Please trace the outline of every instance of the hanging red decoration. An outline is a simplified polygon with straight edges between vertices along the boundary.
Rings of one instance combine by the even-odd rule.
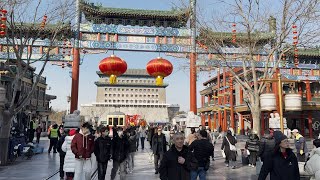
[[[6,24],[7,16],[6,18],[7,10],[3,9],[1,11],[2,15],[1,13],[1,22],[0,27],[1,31],[0,32],[0,36],[5,36],[6,34]]]
[[[297,25],[292,25],[293,31],[293,39],[294,55],[294,63],[296,67],[297,67],[299,63],[298,56],[298,51],[297,44],[298,44]]]
[[[41,28],[44,28],[46,24],[47,18],[46,14],[45,16],[44,14],[43,19],[41,23]]]
[[[171,74],[173,70],[173,66],[170,61],[167,60],[160,57],[157,58],[152,60],[148,62],[147,67],[146,65],[146,69],[148,73],[148,74],[156,78],[156,85],[158,86],[162,86],[163,84],[163,79]]]
[[[235,45],[236,41],[236,25],[234,22],[232,25],[232,43],[234,43]]]
[[[2,14],[6,15],[7,14],[7,10],[6,9],[2,9],[1,12]]]
[[[99,62],[99,68],[102,73],[107,75],[110,76],[109,82],[111,83],[109,84],[116,84],[117,76],[119,76],[125,73],[127,69],[127,63],[123,60],[121,58],[114,56],[116,55],[112,55],[109,57],[105,58]]]

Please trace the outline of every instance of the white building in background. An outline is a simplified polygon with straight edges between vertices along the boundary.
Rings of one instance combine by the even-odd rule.
[[[89,104],[82,104],[80,108],[81,115],[82,115],[88,118],[105,119],[108,114],[117,111],[123,112],[127,115],[134,115],[138,114],[148,122],[169,122],[168,109],[169,104],[166,103],[166,90],[167,84],[160,86],[155,86],[155,79],[147,74],[146,69],[128,69],[126,73],[117,78],[117,84],[109,84],[109,77],[100,72],[97,72],[99,79],[95,84],[97,85],[97,95],[96,102]]]

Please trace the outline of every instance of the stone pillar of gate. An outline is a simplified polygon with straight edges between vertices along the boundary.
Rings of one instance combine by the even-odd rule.
[[[72,72],[72,80],[71,95],[70,112],[71,113],[78,109],[78,101],[79,83],[79,76],[80,68],[79,70],[80,62],[80,52],[78,48],[74,48],[73,51],[73,55]]]

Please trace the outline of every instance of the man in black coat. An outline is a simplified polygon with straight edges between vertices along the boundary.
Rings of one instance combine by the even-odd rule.
[[[160,179],[163,180],[189,180],[190,178],[190,171],[198,168],[197,165],[197,161],[190,150],[189,150],[187,146],[184,146],[184,134],[180,133],[176,133],[173,137],[174,144],[171,147],[164,155],[159,168],[160,172]]]
[[[109,136],[109,132],[107,128],[106,127],[102,127],[100,130],[101,136],[95,141],[94,152],[98,165],[98,180],[105,180],[105,178],[108,162],[110,160],[112,152],[112,141],[110,137]]]
[[[65,138],[69,132],[68,130],[64,130],[64,131],[57,143],[56,147],[59,154],[60,160],[60,165],[59,169],[60,177],[62,180],[64,177],[64,173],[63,169],[65,157],[66,156],[66,152],[65,152],[61,150],[63,142],[64,144]]]
[[[259,149],[258,155],[260,158],[262,162],[266,159],[266,157],[274,152],[275,145],[275,141],[272,134],[268,133],[265,133],[264,137],[261,139]]]
[[[270,173],[270,180],[300,180],[300,177],[298,163],[297,159],[295,155],[290,148],[289,142],[287,138],[283,133],[279,131],[275,131],[274,133],[275,143],[275,149],[274,153],[273,153],[267,157],[266,157],[260,172],[258,180],[265,180],[269,173]]]
[[[127,137],[124,133],[122,128],[120,127],[119,127],[117,132],[117,136],[114,137],[113,142],[113,153],[112,157],[113,161],[113,167],[111,171],[111,180],[114,180],[118,171],[119,167],[120,169],[120,178],[121,180],[125,178],[126,161],[125,160],[127,159],[129,151],[129,142]]]
[[[152,139],[152,148],[154,156],[154,162],[155,170],[155,174],[158,174],[159,172],[159,164],[163,157],[163,155],[167,150],[167,144],[165,135],[162,133],[162,129],[159,127],[157,130],[157,134],[154,135]]]
[[[198,162],[198,169],[194,170],[191,171],[191,180],[196,180],[199,175],[199,180],[205,180],[206,178],[206,172],[209,168],[210,164],[210,157],[212,154],[214,148],[212,144],[207,139],[208,135],[206,131],[207,130],[200,130],[199,132],[200,136],[198,140],[193,141],[189,147],[189,150],[194,153],[193,154],[197,160]]]

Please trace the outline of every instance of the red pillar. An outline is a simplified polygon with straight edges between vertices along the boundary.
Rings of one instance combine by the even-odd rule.
[[[273,82],[272,85],[272,90],[276,97],[276,102],[277,110],[278,114],[280,112],[279,97],[278,92],[279,94],[278,89],[278,84],[277,82]],[[277,69],[273,76],[273,79],[277,79],[277,74],[279,73],[279,69]]]
[[[308,111],[308,125],[310,138],[314,137],[313,136],[312,121],[312,116],[311,111]],[[311,93],[310,82],[309,80],[306,80],[305,85],[306,83],[306,97],[308,102],[310,102],[312,99]]]
[[[213,129],[217,129],[217,117],[215,116],[217,116],[216,112],[214,112],[213,121]]]
[[[203,114],[201,114],[201,125],[204,126],[205,124],[205,115]]]
[[[201,107],[204,107],[205,101],[205,96],[202,95],[201,98]]]
[[[239,100],[240,105],[243,104],[243,90],[241,86],[240,86],[239,90],[240,102]]]
[[[76,110],[78,109],[78,101],[79,83],[79,75],[80,57],[80,52],[78,48],[74,48],[73,53],[72,73],[72,81],[71,98],[70,109],[70,113],[72,113]]]
[[[224,86],[223,95],[224,99],[223,102],[223,106],[226,106],[227,98],[226,93],[225,95],[226,91],[226,88],[225,88],[227,84],[226,83],[226,70],[227,69],[223,68],[223,88]],[[223,125],[224,123],[223,128],[224,132],[228,131],[227,130],[227,111],[224,107],[224,112]]]
[[[220,93],[221,95],[220,87],[221,85],[220,80],[221,82],[220,78],[221,80],[220,75],[220,68],[218,68],[217,71],[217,85],[218,89],[217,87],[218,91],[217,89],[218,102],[218,106],[222,105],[221,104],[221,100]],[[222,115],[220,110],[219,109],[218,114],[219,127],[221,126],[222,129]]]
[[[208,106],[209,106],[211,99],[211,95],[209,94],[207,99],[208,101]]]
[[[208,117],[208,126],[211,130],[212,126],[211,115],[209,112]]]
[[[243,115],[240,115],[239,117],[241,124],[241,134],[244,135],[245,133],[244,120]]]
[[[264,112],[261,112],[261,135],[264,135],[265,131],[265,119]]]
[[[229,93],[230,98],[229,96],[230,102],[229,100],[230,106],[230,120],[231,128],[233,128],[235,133],[236,132],[237,132],[236,128],[235,127],[234,110],[234,107],[233,102],[234,104],[233,95],[233,78],[234,77],[230,76],[229,83],[230,89],[229,87],[230,95]]]
[[[197,94],[196,89],[196,71],[196,57],[197,59],[196,53],[191,53],[190,56],[190,111],[194,112],[194,114],[197,114],[197,105],[196,98]]]

